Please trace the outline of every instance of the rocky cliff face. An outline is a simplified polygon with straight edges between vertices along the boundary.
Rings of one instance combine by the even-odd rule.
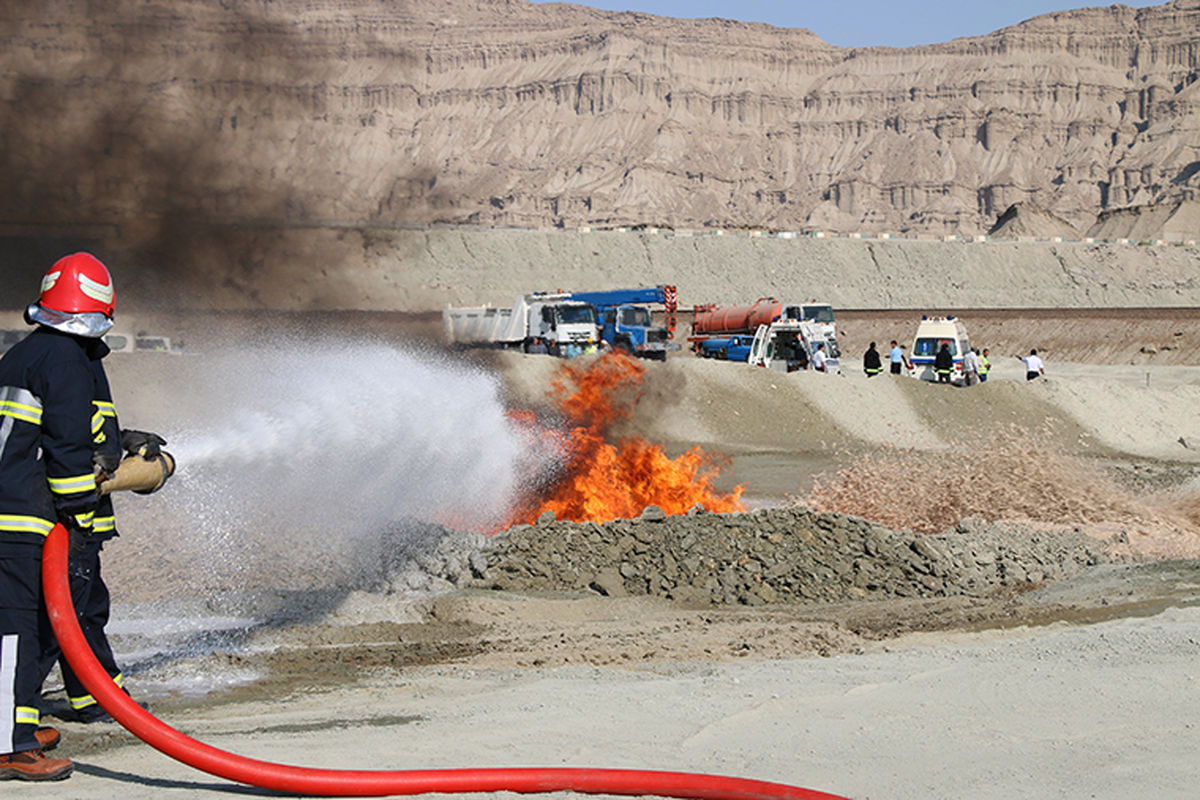
[[[1200,0],[1180,0],[1140,11],[1120,5],[1047,15],[986,35],[910,49],[831,47],[809,32],[719,20],[688,21],[511,0],[312,0],[299,4],[259,0],[49,0],[3,4],[0,151],[0,236],[39,227],[56,235],[139,242],[139,253],[168,273],[182,249],[208,252],[247,273],[258,265],[224,249],[229,226],[263,230],[261,250],[278,229],[300,227],[387,228],[429,222],[531,226],[636,225],[982,234],[1013,202],[1032,202],[1085,231],[1106,208],[1200,198]]]

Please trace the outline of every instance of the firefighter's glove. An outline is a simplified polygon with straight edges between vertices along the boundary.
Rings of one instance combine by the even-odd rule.
[[[135,454],[149,460],[159,456],[161,451],[161,446],[167,444],[166,440],[157,434],[125,428],[121,433],[121,445],[128,454]]]
[[[120,452],[104,452],[98,451],[93,453],[93,463],[105,476],[110,477],[115,473],[121,462],[122,458]]]

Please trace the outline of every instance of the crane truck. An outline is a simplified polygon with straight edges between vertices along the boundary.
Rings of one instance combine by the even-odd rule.
[[[601,338],[614,348],[640,357],[665,360],[668,352],[679,349],[679,345],[669,341],[674,334],[677,306],[676,286],[661,285],[654,287],[566,293],[570,299],[589,303],[596,311]],[[661,305],[666,313],[666,327],[652,325],[650,305]]]
[[[583,345],[595,340],[597,333],[597,321],[595,309],[591,304],[574,299],[567,293],[534,293],[518,296],[512,307],[452,307],[447,305],[442,312],[447,342],[460,346],[515,348],[526,346],[536,337],[563,347],[572,343]]]

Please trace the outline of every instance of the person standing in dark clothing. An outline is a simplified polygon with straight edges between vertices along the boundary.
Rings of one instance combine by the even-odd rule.
[[[42,544],[56,523],[63,523],[70,535],[70,588],[86,638],[116,683],[121,681],[102,629],[107,619],[108,595],[98,572],[101,542],[117,534],[111,501],[98,493],[98,474],[114,471],[121,458],[122,442],[108,382],[101,361],[109,351],[102,338],[114,323],[115,295],[109,270],[90,253],[76,253],[57,261],[43,277],[39,299],[26,309],[26,320],[38,326],[0,358],[0,778],[38,781],[67,779],[74,768],[70,760],[47,757],[43,751],[57,744],[60,737],[52,728],[40,728],[39,689],[57,652],[44,607],[41,582]],[[72,676],[64,675],[73,704],[82,709],[96,704]]]
[[[867,377],[872,377],[882,372],[882,364],[880,355],[876,348],[876,343],[872,341],[869,346],[863,357],[863,367]]]
[[[934,364],[934,370],[937,376],[937,383],[950,383],[954,367],[953,357],[949,349],[949,344],[943,343],[935,357]]]
[[[0,672],[10,684],[0,687],[0,778],[30,780],[60,780],[72,774],[72,761],[47,757],[38,738],[38,693],[44,676],[40,659],[48,641],[41,588],[41,547],[56,522],[60,522],[70,531],[72,555],[80,555],[92,533],[99,504],[94,468],[93,422],[103,415],[96,393],[97,374],[92,364],[108,352],[101,338],[112,325],[115,298],[111,278],[103,264],[87,253],[78,253],[58,261],[43,278],[39,301],[28,308],[25,317],[39,326],[0,358],[0,638]]]

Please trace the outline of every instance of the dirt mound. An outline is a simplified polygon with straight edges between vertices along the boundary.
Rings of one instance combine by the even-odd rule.
[[[650,595],[693,604],[738,605],[892,598],[982,596],[1004,589],[1025,589],[1073,575],[1084,567],[1111,560],[1097,540],[1079,533],[1038,531],[1016,524],[965,520],[953,530],[928,537],[908,531],[896,532],[860,518],[797,507],[755,511],[747,514],[693,514],[669,517],[652,507],[638,520],[618,520],[605,524],[553,522],[516,528],[493,540],[486,554],[487,565],[473,585],[499,590],[594,592],[609,596]]]
[[[1079,232],[1075,227],[1065,220],[1033,204],[1027,203],[1018,203],[1008,207],[988,232],[992,238],[1016,238],[1031,237],[1038,238],[1061,237],[1065,239],[1079,239]]]
[[[1170,241],[1194,241],[1200,238],[1200,201],[1185,201],[1174,203],[1167,203],[1109,210],[1102,212],[1088,231],[1088,237],[1104,239],[1159,240]]]

